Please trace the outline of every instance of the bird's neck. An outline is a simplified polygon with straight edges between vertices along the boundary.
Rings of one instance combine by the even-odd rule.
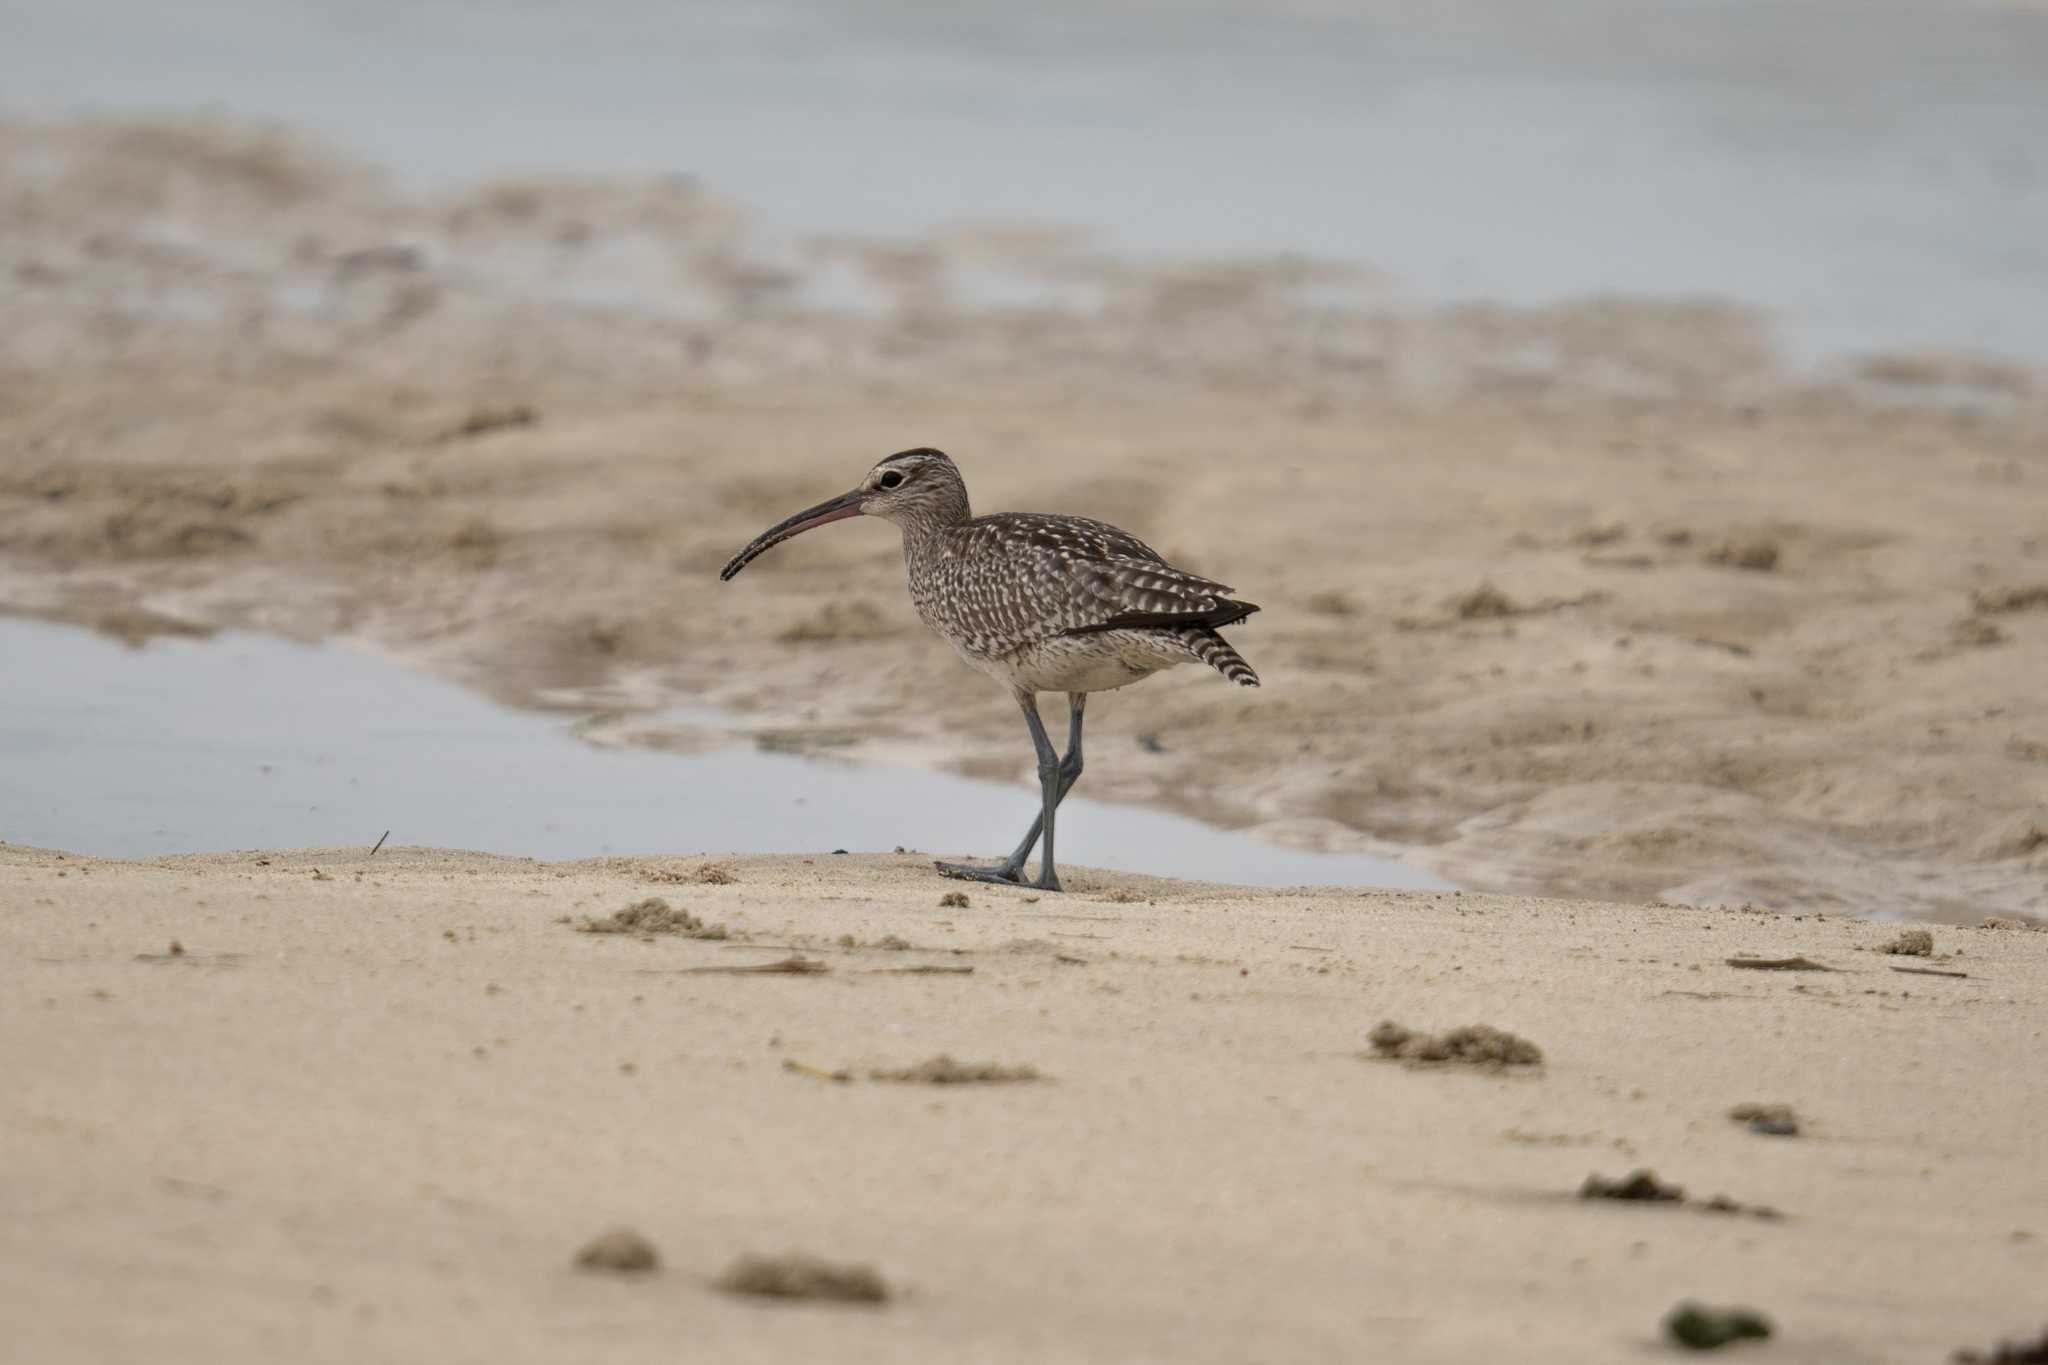
[[[969,507],[963,490],[958,497],[937,506],[907,509],[896,517],[902,535],[906,559],[913,562],[935,557],[943,544],[946,532],[970,521]]]

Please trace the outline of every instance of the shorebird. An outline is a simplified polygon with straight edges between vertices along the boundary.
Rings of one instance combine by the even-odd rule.
[[[918,447],[877,462],[857,487],[781,521],[758,536],[725,566],[719,577],[727,582],[767,549],[815,527],[860,515],[883,517],[901,530],[910,597],[920,618],[972,666],[1007,687],[1023,712],[1037,756],[1041,810],[1017,848],[1000,865],[935,864],[948,877],[1022,885],[1028,856],[1043,839],[1036,889],[1059,891],[1054,852],[1055,811],[1082,772],[1083,714],[1088,693],[1121,688],[1179,663],[1202,662],[1240,686],[1257,687],[1257,674],[1218,632],[1260,609],[1230,596],[1234,589],[1169,565],[1152,548],[1115,526],[1078,516],[1010,512],[973,517],[964,481],[951,458],[936,449]],[[1063,758],[1049,740],[1036,703],[1040,692],[1066,692],[1070,709],[1068,748]]]

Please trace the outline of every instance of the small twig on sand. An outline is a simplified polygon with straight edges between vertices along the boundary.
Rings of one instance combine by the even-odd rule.
[[[370,856],[375,856],[388,838],[391,831],[388,828],[382,835],[370,851]]]
[[[861,974],[952,975],[972,974],[975,969],[970,965],[963,966],[931,965],[922,965],[864,970]]]
[[[1747,957],[1734,957],[1725,959],[1727,965],[1738,968],[1787,971],[1818,971],[1827,972],[1836,970],[1802,956],[1772,959]]]
[[[1966,972],[1943,970],[1938,969],[1893,966],[1889,969],[1899,973],[1958,978],[1968,978],[1970,974]]]
[[[844,1069],[830,1071],[793,1059],[784,1059],[783,1070],[817,1080],[835,1083],[850,1083],[853,1079],[852,1072]]]

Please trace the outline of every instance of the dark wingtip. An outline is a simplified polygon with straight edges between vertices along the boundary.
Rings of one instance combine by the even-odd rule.
[[[1258,605],[1222,598],[1216,607],[1200,612],[1152,612],[1142,611],[1121,613],[1105,620],[1067,629],[1061,633],[1070,636],[1124,629],[1162,628],[1167,629],[1205,628],[1215,630],[1236,624],[1260,609]]]
[[[1211,629],[1217,629],[1242,622],[1249,616],[1259,611],[1260,607],[1256,604],[1236,600],[1226,599],[1212,615],[1208,623]]]

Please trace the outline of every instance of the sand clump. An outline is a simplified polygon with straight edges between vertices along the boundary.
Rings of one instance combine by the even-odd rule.
[[[915,1065],[899,1069],[874,1069],[869,1072],[869,1079],[876,1082],[940,1085],[1029,1083],[1044,1080],[1043,1074],[1030,1065],[1008,1066],[996,1064],[964,1064],[943,1053]]]
[[[966,894],[958,891],[951,891],[943,894],[938,901],[939,908],[968,908],[970,903]]]
[[[714,862],[701,865],[693,869],[658,868],[645,873],[645,880],[656,884],[673,885],[697,884],[722,886],[735,884],[739,879],[728,865]]]
[[[1727,1115],[1730,1120],[1744,1124],[1751,1132],[1769,1136],[1796,1136],[1800,1131],[1800,1122],[1792,1106],[1781,1103],[1744,1103],[1732,1106]]]
[[[657,936],[676,936],[706,940],[725,940],[729,938],[729,930],[723,924],[708,924],[687,910],[676,908],[660,897],[648,897],[620,909],[601,919],[586,918],[575,926],[577,932],[595,934],[626,934],[651,939]]]
[[[874,1305],[887,1302],[892,1295],[882,1276],[872,1266],[831,1262],[798,1251],[772,1256],[746,1255],[731,1264],[713,1284],[717,1289],[732,1294],[791,1300],[813,1300]]]
[[[1484,583],[1475,589],[1456,598],[1450,606],[1456,617],[1462,620],[1500,619],[1521,614],[1521,610],[1506,594],[1490,583]]]
[[[1711,564],[1755,572],[1772,572],[1778,567],[1782,550],[1777,542],[1768,538],[1755,537],[1727,541],[1707,553],[1706,560]]]
[[[1930,931],[1923,929],[1909,929],[1903,931],[1880,947],[1879,952],[1892,955],[1931,956],[1934,950],[1934,940]]]
[[[622,1273],[646,1273],[658,1269],[660,1262],[658,1251],[651,1242],[635,1230],[621,1227],[603,1233],[581,1248],[575,1258],[575,1265],[584,1269]]]
[[[895,952],[908,951],[913,947],[910,941],[894,934],[886,934],[871,941],[864,941],[849,932],[841,935],[835,940],[835,945],[843,949],[856,950],[866,948]]]
[[[1426,1065],[1444,1063],[1493,1068],[1539,1065],[1544,1058],[1540,1048],[1529,1040],[1485,1024],[1462,1026],[1438,1035],[1413,1030],[1392,1021],[1383,1021],[1367,1036],[1375,1056]]]
[[[1979,614],[2004,614],[2048,608],[2048,584],[2032,584],[2023,586],[1991,591],[1977,591],[1972,594],[1972,606]]]

